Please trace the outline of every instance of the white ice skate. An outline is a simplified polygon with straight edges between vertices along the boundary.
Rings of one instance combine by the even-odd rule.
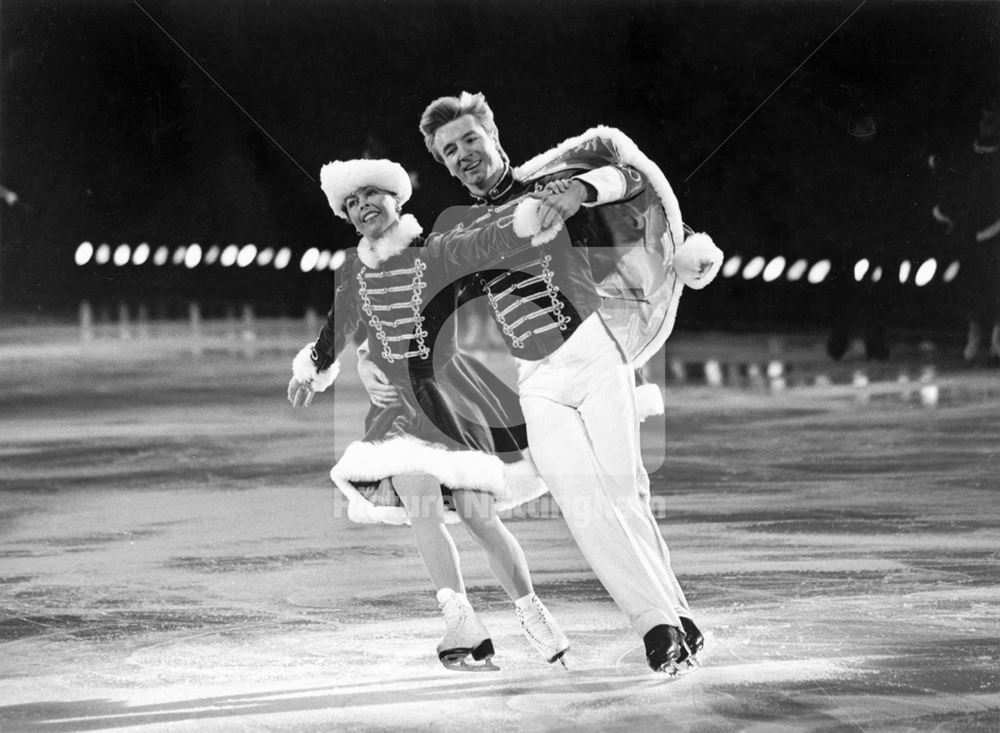
[[[447,633],[437,647],[439,659],[446,668],[461,671],[492,671],[498,669],[492,662],[494,651],[493,644],[488,632],[476,615],[466,596],[448,588],[443,588],[437,592],[437,599],[445,619]],[[466,662],[470,655],[474,661],[484,664],[473,665]]]
[[[548,610],[536,595],[531,594],[528,605],[524,608],[515,605],[517,617],[524,634],[531,644],[547,662],[552,663],[558,660],[565,666],[564,656],[569,647],[569,641],[554,620]]]

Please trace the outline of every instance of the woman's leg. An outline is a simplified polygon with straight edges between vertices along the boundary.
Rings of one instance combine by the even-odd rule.
[[[453,490],[455,507],[464,525],[486,554],[490,568],[504,590],[513,601],[533,593],[530,573],[524,553],[519,543],[496,514],[493,496],[485,492],[466,490]]]
[[[437,590],[448,588],[464,595],[465,589],[461,574],[457,549],[444,521],[444,507],[439,483],[432,477],[422,474],[405,474],[392,477],[393,484],[407,512],[417,546],[434,586]]]
[[[472,536],[485,551],[491,569],[505,591],[514,603],[518,620],[523,632],[530,643],[547,662],[551,663],[562,658],[569,648],[569,641],[543,603],[534,593],[526,559],[520,544],[496,514],[494,498],[490,493],[467,490],[453,490],[456,510]]]

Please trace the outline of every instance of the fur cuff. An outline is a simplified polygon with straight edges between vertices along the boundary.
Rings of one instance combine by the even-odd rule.
[[[328,369],[321,372],[317,370],[312,355],[314,351],[315,343],[310,343],[297,353],[293,361],[293,376],[298,382],[309,383],[314,392],[322,392],[334,382],[339,373],[340,367],[339,360],[335,361]]]
[[[673,260],[673,268],[677,276],[685,286],[695,289],[701,289],[711,283],[720,269],[723,259],[723,253],[714,243],[710,236],[704,233],[695,233],[688,237],[678,249]]]
[[[640,423],[650,416],[664,415],[665,407],[662,393],[658,385],[650,383],[640,385],[636,389],[637,412]]]
[[[530,238],[532,245],[537,246],[552,241],[562,229],[564,223],[559,218],[547,229],[542,231],[540,225],[540,200],[528,197],[522,200],[515,209],[513,216],[513,229],[515,234],[522,238]]]

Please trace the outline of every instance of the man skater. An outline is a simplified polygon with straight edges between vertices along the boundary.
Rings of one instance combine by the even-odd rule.
[[[512,171],[487,102],[481,94],[436,99],[423,113],[420,128],[429,151],[465,186],[477,203],[446,225],[464,229],[511,217],[516,233],[533,235],[535,245],[505,258],[503,269],[484,272],[478,281],[518,368],[518,385],[532,456],[590,566],[643,640],[651,668],[671,672],[702,649],[703,639],[670,564],[669,553],[648,504],[648,479],[641,465],[634,370],[660,348],[672,327],[682,284],[700,288],[712,280],[723,256],[706,235],[694,235],[682,246],[684,231],[675,197],[662,173],[621,131],[599,127],[562,145]]]

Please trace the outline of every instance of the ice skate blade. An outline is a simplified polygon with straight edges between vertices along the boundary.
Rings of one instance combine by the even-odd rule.
[[[564,668],[567,668],[564,657],[566,653],[569,649],[569,647],[566,647],[547,660],[549,664],[553,664],[557,661],[561,663]]]
[[[678,676],[680,669],[676,661],[670,661],[659,666],[659,668],[652,670],[658,674],[662,674],[668,677],[673,678]]]
[[[671,679],[676,679],[685,676],[701,666],[700,662],[692,657],[680,662],[671,661],[664,664],[658,669],[653,671],[656,674],[664,675]]]
[[[492,662],[492,657],[488,657],[480,662],[470,664],[467,660],[467,655],[459,658],[451,657],[442,657],[441,661],[444,667],[450,671],[465,672],[495,672],[501,670]]]
[[[492,661],[495,652],[491,639],[487,638],[476,646],[472,648],[464,647],[453,648],[439,652],[439,659],[446,668],[457,671],[498,671],[499,669]],[[481,664],[471,664],[466,660],[470,657],[476,662],[481,662]]]

